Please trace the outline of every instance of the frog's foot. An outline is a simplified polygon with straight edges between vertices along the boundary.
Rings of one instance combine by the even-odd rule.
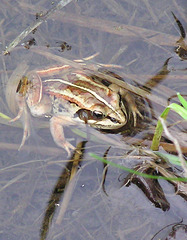
[[[65,149],[68,154],[68,158],[71,154],[71,150],[75,150],[75,147],[66,140],[64,135],[63,126],[72,125],[75,123],[68,118],[64,116],[53,116],[50,121],[50,127],[51,133],[56,144],[61,147]]]
[[[136,127],[137,121],[137,114],[142,120],[143,118],[143,117],[141,113],[139,111],[135,105],[133,106],[132,107],[131,105],[130,110],[133,116],[134,123],[134,127]]]
[[[131,114],[133,115],[134,127],[136,126],[137,122],[137,115],[141,118],[143,119],[143,117],[141,113],[139,111],[136,104],[135,99],[135,98],[131,92],[123,88],[122,88],[115,84],[112,84],[108,87],[114,91],[119,92],[123,99],[125,99],[126,102],[129,110],[129,118],[130,120]],[[122,110],[125,112],[127,111]],[[125,107],[122,108],[125,109]]]
[[[23,113],[23,109],[20,109],[16,117],[12,119],[8,122],[11,122],[9,123],[14,122],[20,119]]]
[[[18,149],[20,151],[21,149],[24,145],[27,138],[29,138],[30,134],[30,125],[28,119],[26,119],[27,117],[25,119],[24,126],[23,135],[21,143]],[[10,120],[10,122],[13,122],[19,119],[21,117],[19,116],[18,118],[18,114],[15,118]]]
[[[19,111],[16,117],[10,120],[9,122],[14,122],[21,118],[21,117],[23,114],[25,107],[26,109],[26,104],[24,98],[21,96],[17,94],[16,97],[16,101],[18,105],[19,109]]]
[[[26,139],[30,137],[30,131],[29,116],[27,111],[24,115],[25,116],[24,119],[24,129],[23,134],[22,141],[18,149],[20,151],[23,146],[24,146]]]
[[[71,154],[70,148],[72,150],[75,150],[75,147],[67,141],[64,141],[61,146],[60,144],[59,146],[63,147],[66,151],[68,155],[69,158]]]
[[[141,113],[139,111],[136,104],[134,96],[129,92],[124,93],[126,92],[123,93],[125,99],[127,102],[129,110],[129,119],[131,114],[133,115],[134,127],[136,126],[137,122],[137,114],[142,120],[143,118],[143,117]]]

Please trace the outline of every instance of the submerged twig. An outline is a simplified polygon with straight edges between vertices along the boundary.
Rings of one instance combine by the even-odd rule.
[[[172,11],[171,12],[179,28],[182,39],[183,38],[187,37],[186,36],[186,35],[183,25],[181,23]]]
[[[35,21],[28,27],[18,36],[13,40],[10,44],[2,53],[4,55],[8,54],[12,49],[18,45],[20,41],[21,41],[30,33],[42,23],[52,14],[57,10],[59,10],[65,6],[73,0],[61,0],[59,3],[48,11],[47,12],[47,13],[42,16]]]

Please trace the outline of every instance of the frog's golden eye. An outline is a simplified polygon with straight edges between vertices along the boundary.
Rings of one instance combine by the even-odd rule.
[[[100,111],[96,110],[92,112],[93,118],[95,120],[100,120],[104,118],[106,116]]]

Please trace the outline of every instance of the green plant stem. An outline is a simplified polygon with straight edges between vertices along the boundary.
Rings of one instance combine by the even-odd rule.
[[[170,177],[156,176],[143,173],[134,170],[123,166],[107,160],[104,158],[97,155],[93,153],[89,153],[90,156],[94,158],[111,166],[121,169],[125,171],[127,171],[131,173],[139,175],[146,178],[157,179],[162,179],[170,181],[177,181],[181,182],[179,181],[187,182],[187,178],[175,177]]]

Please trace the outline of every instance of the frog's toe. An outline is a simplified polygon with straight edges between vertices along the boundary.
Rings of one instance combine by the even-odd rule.
[[[75,147],[67,141],[63,143],[63,147],[66,151],[68,155],[69,158],[71,154],[71,150],[75,150]]]
[[[137,108],[133,109],[132,111],[134,122],[134,128],[136,126],[137,122],[137,114],[142,120],[143,118],[143,116],[142,115]]]

